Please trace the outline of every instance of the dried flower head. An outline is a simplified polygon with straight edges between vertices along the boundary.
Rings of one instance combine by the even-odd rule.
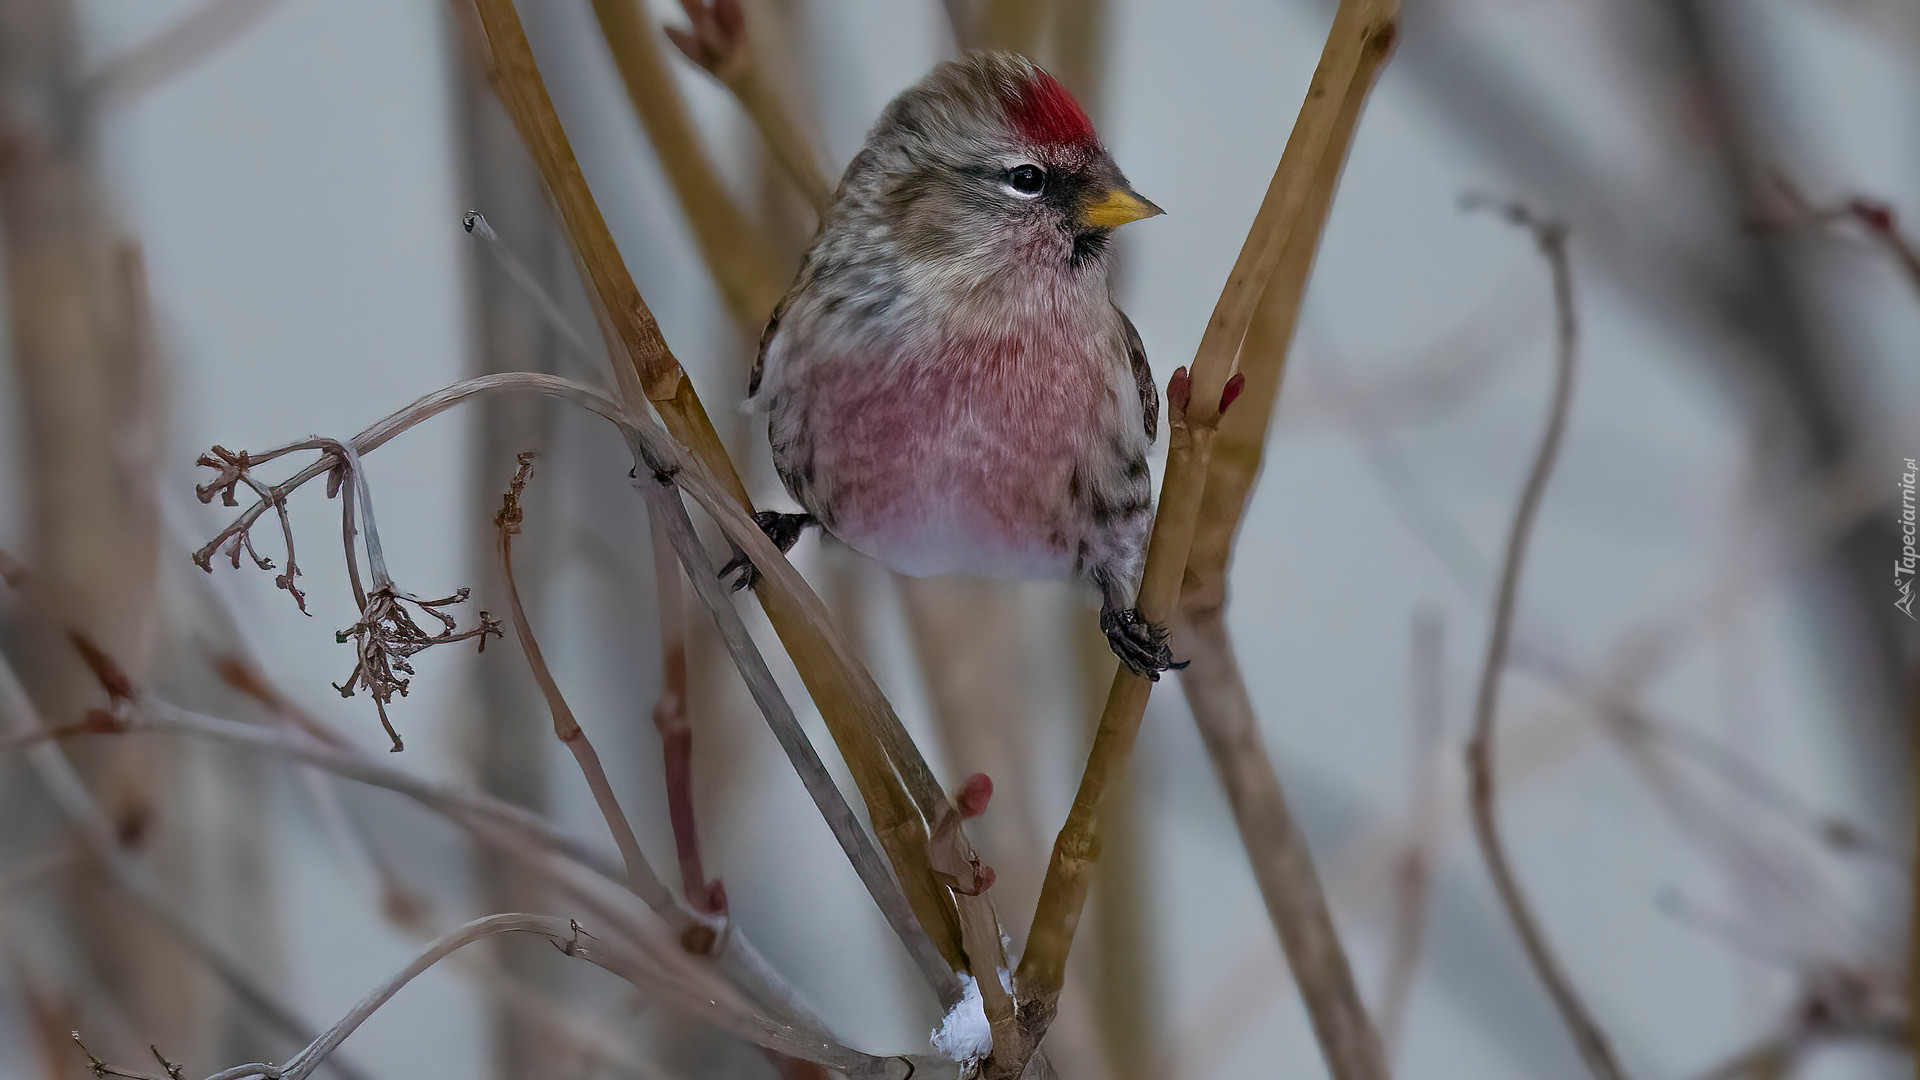
[[[274,578],[276,586],[290,593],[302,613],[307,613],[304,594],[293,582],[301,573],[297,565],[292,528],[285,504],[287,491],[261,483],[250,472],[254,466],[287,452],[291,447],[273,452],[266,458],[255,459],[245,450],[235,452],[216,444],[198,458],[196,465],[214,469],[216,474],[212,480],[197,486],[194,493],[203,504],[210,504],[216,496],[228,507],[238,507],[237,488],[244,483],[258,496],[259,502],[193,555],[194,562],[207,572],[212,572],[212,558],[217,553],[227,556],[235,569],[239,569],[243,552],[260,570],[273,571],[276,563],[256,551],[250,529],[267,507],[274,508],[281,527],[286,554],[285,570]]]
[[[396,694],[405,697],[414,671],[409,658],[429,648],[473,639],[483,653],[487,636],[503,636],[503,624],[482,609],[477,626],[461,630],[455,617],[442,610],[466,602],[471,590],[463,587],[450,596],[428,600],[398,591],[390,582],[381,582],[370,591],[358,622],[336,634],[338,643],[354,642],[357,660],[347,679],[334,687],[344,697],[352,697],[356,690],[365,690],[372,696],[395,753],[405,748],[403,741],[391,724],[385,708]],[[415,618],[415,610],[440,623],[439,633],[428,633]]]

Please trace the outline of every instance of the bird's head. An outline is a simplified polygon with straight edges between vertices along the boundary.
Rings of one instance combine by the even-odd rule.
[[[1080,106],[1058,81],[1027,59],[1006,52],[976,52],[939,65],[924,80],[895,99],[869,134],[865,154],[882,216],[913,257],[962,261],[978,268],[1035,262],[1077,268],[1101,264],[1113,228],[1162,212],[1130,187]]]

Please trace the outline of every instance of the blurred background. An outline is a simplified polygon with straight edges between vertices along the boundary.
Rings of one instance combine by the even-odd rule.
[[[1906,1076],[1917,626],[1895,606],[1902,474],[1920,454],[1920,272],[1898,214],[1920,215],[1920,10],[1908,0],[1408,0],[1399,44],[1363,116],[1308,293],[1265,463],[1231,566],[1229,619],[1270,751],[1315,853],[1361,986],[1407,1079],[1544,1080],[1584,1070],[1502,913],[1467,826],[1463,755],[1502,546],[1544,420],[1556,341],[1547,267],[1524,230],[1458,208],[1463,192],[1512,196],[1569,225],[1580,362],[1565,450],[1535,530],[1501,702],[1502,814],[1515,862],[1576,984],[1638,1078]],[[290,500],[309,616],[262,571],[189,560],[235,513],[194,499],[199,454],[351,434],[431,389],[483,371],[531,369],[602,379],[592,314],[535,176],[447,4],[432,0],[0,0],[0,220],[10,364],[0,386],[0,541],[160,697],[217,716],[269,724],[292,711],[399,769],[509,798],[598,849],[614,849],[513,643],[430,650],[390,714],[408,749],[392,758],[371,701],[335,692],[354,660],[333,633],[355,621],[332,504],[316,483]],[[744,5],[763,80],[835,178],[884,104],[969,38],[1029,51],[1077,93],[1134,185],[1168,213],[1118,234],[1118,290],[1162,381],[1189,359],[1285,142],[1333,14],[1326,0],[754,1]],[[63,740],[127,860],[307,1024],[324,1027],[446,929],[492,911],[551,909],[541,889],[416,803],[236,748],[163,737]],[[813,228],[813,213],[732,94],[661,36],[688,19],[672,2],[523,0],[519,7],[554,101],[630,269],[763,505],[789,508],[741,399],[759,328]],[[514,565],[548,658],[657,866],[675,866],[655,714],[667,668],[650,532],[616,436],[564,406],[500,400],[458,408],[366,458],[387,558],[405,589],[505,609],[491,523],[519,450],[540,452]],[[1224,798],[1181,696],[1168,681],[1153,695],[1049,1048],[1062,1076],[1130,1080],[1325,1075]],[[793,557],[864,654],[944,783],[987,771],[999,793],[972,830],[1017,949],[1110,672],[1089,596],[1068,585],[904,584],[856,554],[809,536]],[[71,1029],[106,1061],[138,1062],[151,1042],[193,1075],[297,1049],[209,972],[208,958],[113,884],[16,752],[0,769],[0,1078],[80,1077]],[[694,607],[684,620],[695,812],[707,874],[724,882],[730,915],[848,1044],[878,1053],[921,1052],[938,1016]],[[765,1058],[535,941],[506,941],[425,973],[354,1035],[340,1055],[368,1077],[774,1076]],[[11,591],[0,610],[0,647],[48,724],[73,723],[102,696],[59,638]],[[640,20],[659,60],[642,124],[600,26],[614,8]],[[844,789],[847,776],[757,605],[740,607]],[[111,270],[91,309],[48,290],[75,236]],[[241,661],[285,700],[269,710],[234,677]],[[462,228],[480,210],[498,242]]]

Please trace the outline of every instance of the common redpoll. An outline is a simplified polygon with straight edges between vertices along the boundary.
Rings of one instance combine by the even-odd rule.
[[[1164,628],[1143,621],[1133,605],[1152,513],[1147,453],[1157,431],[1158,399],[1140,336],[1110,296],[1107,247],[1114,227],[1161,212],[1130,188],[1080,106],[1056,80],[1023,57],[983,51],[942,64],[888,105],[847,170],[821,228],[763,336],[748,395],[769,417],[769,438],[776,470],[805,513],[757,515],[764,530],[785,550],[813,523],[904,575],[1083,578],[1101,590],[1101,625],[1120,660],[1149,679],[1172,665]]]

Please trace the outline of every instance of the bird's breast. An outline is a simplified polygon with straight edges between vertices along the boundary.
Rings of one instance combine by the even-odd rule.
[[[1062,577],[1070,574],[1087,524],[1074,496],[1076,473],[1101,444],[1115,407],[1109,369],[1075,348],[1004,338],[948,343],[935,355],[843,360],[816,368],[797,394],[796,450],[803,454],[809,492],[796,491],[842,540],[901,572],[917,576],[949,574],[1014,577]]]

